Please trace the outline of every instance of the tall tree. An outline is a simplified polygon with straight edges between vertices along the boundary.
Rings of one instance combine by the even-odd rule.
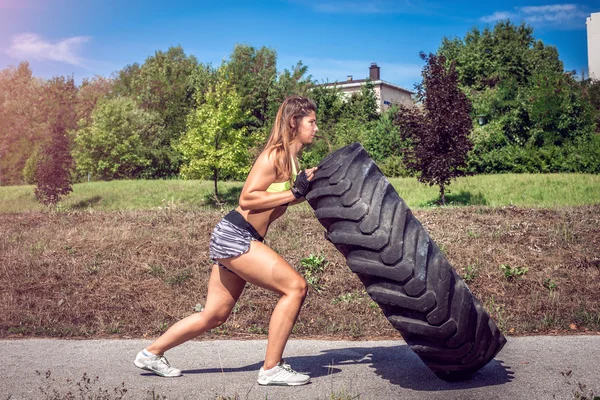
[[[238,44],[235,47],[226,65],[231,83],[235,88],[241,99],[241,105],[242,109],[249,111],[249,118],[243,123],[251,132],[263,126],[268,118],[269,102],[269,92],[275,83],[277,75],[276,64],[276,51],[270,48],[264,47],[257,49],[251,46]]]
[[[458,75],[453,63],[447,66],[445,57],[432,54],[426,55],[422,52],[420,56],[426,63],[422,72],[423,82],[417,86],[417,97],[423,104],[422,110],[417,107],[410,109],[401,106],[394,122],[400,127],[401,136],[413,144],[405,150],[408,168],[418,173],[419,181],[438,186],[440,191],[440,203],[445,204],[445,189],[455,177],[464,175],[467,154],[472,146],[468,136],[472,126],[470,114],[471,107],[468,99],[458,86]]]
[[[241,123],[248,118],[248,113],[243,110],[241,106],[242,100],[231,83],[226,66],[221,66],[216,73],[216,80],[205,94],[198,94],[196,100],[197,108],[189,113],[186,133],[182,137],[177,147],[184,157],[184,162],[181,169],[181,175],[186,179],[204,179],[211,178],[214,183],[214,193],[216,201],[220,203],[218,188],[218,181],[224,177],[238,177],[248,174],[250,167],[249,149],[253,143],[253,138],[246,135],[246,129]]]
[[[514,25],[508,19],[481,31],[475,28],[468,32],[464,38],[444,39],[437,53],[446,57],[448,63],[454,61],[458,73],[460,86],[472,102],[472,118],[483,117],[487,123],[474,129],[471,136],[475,146],[469,156],[469,169],[473,172],[556,172],[573,169],[579,163],[575,162],[594,128],[593,116],[583,90],[576,82],[571,73],[565,73],[563,64],[555,47],[546,45],[534,37],[532,28],[526,24]],[[560,162],[558,157],[547,155],[561,153]]]
[[[464,39],[456,38],[444,38],[437,54],[445,57],[448,62],[455,62],[460,84],[475,90],[479,90],[489,87],[494,87],[507,78],[516,80],[519,85],[528,83],[534,72],[563,72],[563,65],[554,46],[547,46],[533,36],[533,28],[522,22],[519,26],[512,24],[509,20],[500,21],[492,28],[486,27],[481,31],[477,28],[473,28],[465,35]]]
[[[134,82],[139,79],[138,77],[140,73],[141,67],[138,63],[132,63],[134,64],[127,65],[122,69],[113,74],[112,78],[113,82],[113,92],[114,96],[136,96],[139,89],[135,85],[134,87]]]
[[[22,62],[16,67],[10,67],[0,71],[0,185],[10,185],[22,183],[22,171],[25,166],[26,161],[48,136],[42,125],[45,120],[40,105],[40,100],[44,98],[43,89],[43,82],[33,77],[28,62]]]
[[[307,96],[311,94],[311,89],[314,85],[312,78],[308,73],[308,67],[299,61],[289,69],[285,68],[278,76],[275,82],[269,89],[269,99],[268,120],[267,125],[271,125],[277,113],[279,107],[286,97],[293,95]]]
[[[181,156],[172,145],[177,142],[186,128],[186,117],[194,104],[194,88],[193,79],[199,64],[195,57],[186,55],[181,46],[171,47],[166,51],[156,51],[154,55],[147,58],[142,65],[134,64],[126,67],[118,73],[115,79],[114,92],[115,96],[131,96],[141,108],[152,113],[158,113],[165,128],[160,130],[149,145],[152,147],[150,163],[145,170],[145,176],[149,178],[156,178],[172,176],[177,174],[181,161]]]
[[[84,120],[83,123],[87,123],[91,121],[91,116],[94,109],[99,101],[109,96],[113,92],[114,80],[100,76],[96,76],[90,79],[84,78],[81,84],[78,88],[76,106],[77,120]]]

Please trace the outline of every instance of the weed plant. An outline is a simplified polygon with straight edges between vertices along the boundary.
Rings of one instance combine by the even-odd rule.
[[[313,289],[319,293],[326,288],[321,282],[321,276],[325,269],[329,263],[326,261],[325,256],[321,255],[316,255],[311,253],[308,257],[301,259],[300,263],[302,272],[308,284],[310,284]]]
[[[507,280],[513,280],[520,277],[524,276],[528,271],[529,269],[526,267],[522,267],[518,266],[512,267],[510,265],[502,264],[500,266],[500,270],[503,272],[504,276]]]

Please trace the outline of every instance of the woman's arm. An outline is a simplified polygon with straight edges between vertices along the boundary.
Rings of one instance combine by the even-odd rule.
[[[276,169],[273,161],[265,151],[259,157],[252,168],[247,178],[241,193],[239,201],[240,207],[244,210],[255,210],[272,208],[286,204],[296,200],[291,190],[277,193],[271,193],[266,191],[270,184],[276,181]]]

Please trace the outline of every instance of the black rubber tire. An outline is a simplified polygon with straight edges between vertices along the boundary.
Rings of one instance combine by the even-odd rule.
[[[349,267],[361,280],[371,298],[378,303],[388,320],[401,334],[410,347],[437,376],[445,380],[465,379],[488,363],[504,346],[506,339],[431,238],[362,146],[358,142],[333,152],[322,161],[311,184],[311,189],[306,198],[320,222],[327,230],[326,236],[345,257]]]

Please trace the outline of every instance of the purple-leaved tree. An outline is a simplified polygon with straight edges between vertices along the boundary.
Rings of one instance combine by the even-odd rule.
[[[453,63],[447,64],[445,57],[432,54],[427,55],[421,52],[420,56],[426,63],[422,71],[423,82],[416,86],[418,99],[420,104],[412,108],[400,107],[394,121],[399,128],[402,138],[407,139],[411,145],[403,149],[408,169],[417,173],[419,181],[440,187],[440,203],[445,204],[445,192],[452,179],[465,175],[466,157],[472,146],[468,136],[472,126],[472,121],[470,116],[471,104],[467,97],[458,87],[458,76]]]
[[[35,195],[38,200],[45,205],[55,205],[60,201],[61,197],[66,195],[72,191],[71,180],[71,170],[73,166],[73,160],[70,153],[70,139],[68,135],[69,131],[75,129],[77,117],[74,100],[77,92],[73,79],[60,77],[51,79],[44,88],[45,92],[44,101],[41,107],[45,107],[47,114],[46,128],[49,139],[42,147],[41,155],[36,168],[36,176],[37,186],[35,190]]]

